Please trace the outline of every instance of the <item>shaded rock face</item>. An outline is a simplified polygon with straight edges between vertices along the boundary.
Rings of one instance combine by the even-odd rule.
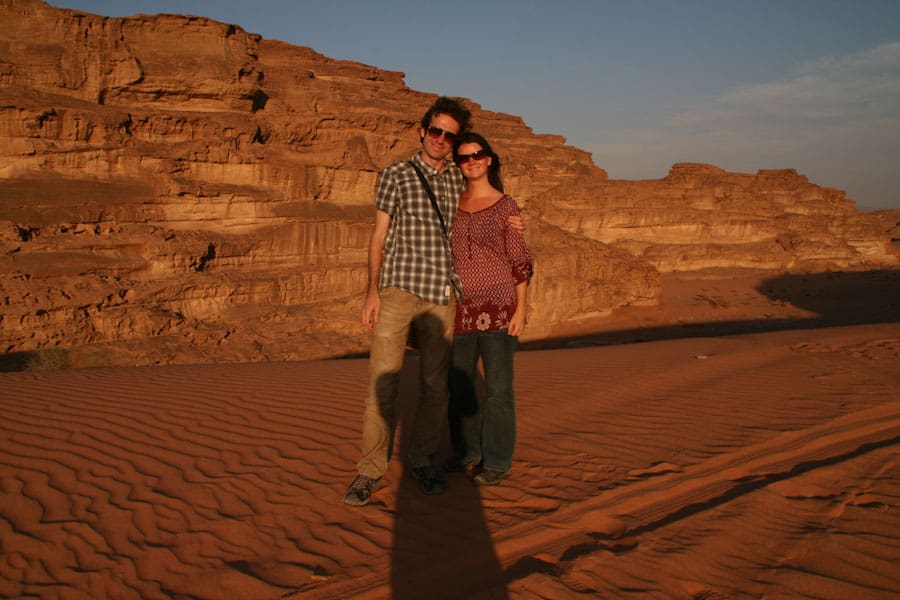
[[[0,0],[0,304],[0,349],[9,355],[59,349],[71,365],[141,364],[308,359],[366,352],[368,339],[358,320],[366,274],[366,255],[373,214],[372,199],[379,170],[389,162],[410,157],[418,147],[418,120],[436,96],[407,89],[402,74],[325,57],[310,49],[259,38],[236,26],[192,16],[162,15],[115,19],[55,8],[37,0]],[[838,191],[819,188],[792,171],[731,174],[709,166],[677,165],[659,181],[610,181],[585,152],[566,145],[561,137],[534,134],[519,118],[483,110],[471,102],[476,129],[487,136],[504,158],[507,189],[533,215],[528,234],[538,269],[530,291],[529,338],[550,336],[558,325],[601,315],[628,304],[654,304],[660,295],[660,272],[723,266],[751,266],[776,269],[853,267],[897,262],[889,249],[890,237]]]

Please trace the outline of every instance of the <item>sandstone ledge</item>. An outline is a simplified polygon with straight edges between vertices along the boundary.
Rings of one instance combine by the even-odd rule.
[[[115,19],[55,8],[37,0],[0,0],[0,248],[4,252],[0,266],[0,349],[7,353],[83,349],[87,362],[138,364],[288,360],[342,356],[364,352],[368,344],[356,317],[364,284],[372,195],[379,168],[391,161],[408,157],[417,149],[416,119],[435,96],[406,88],[402,74],[326,57],[310,49],[261,38],[235,26],[193,16],[163,15]],[[791,169],[732,174],[711,165],[677,164],[663,180],[613,181],[587,155],[558,136],[536,135],[519,117],[486,111],[471,101],[476,125],[503,155],[507,189],[533,217],[527,233],[538,263],[530,301],[530,340],[551,336],[560,327],[607,315],[624,307],[659,303],[661,274],[711,268],[762,268],[778,272],[895,267],[898,259],[883,218],[858,212],[843,191],[821,188]]]

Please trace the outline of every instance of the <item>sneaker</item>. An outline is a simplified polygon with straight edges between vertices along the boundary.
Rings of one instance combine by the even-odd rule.
[[[381,478],[373,478],[363,475],[358,475],[349,487],[344,497],[344,503],[353,506],[364,506],[370,501],[371,495],[380,486]]]
[[[482,485],[491,486],[496,486],[504,479],[508,477],[508,473],[491,469],[484,469],[474,477],[474,481]]]
[[[425,495],[435,495],[443,493],[447,487],[446,483],[438,470],[433,466],[430,465],[413,469],[412,474],[413,478],[420,482],[421,489]]]

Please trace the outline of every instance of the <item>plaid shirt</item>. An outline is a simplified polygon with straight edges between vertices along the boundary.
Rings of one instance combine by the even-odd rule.
[[[441,305],[449,305],[453,286],[461,290],[458,279],[453,271],[450,249],[428,195],[412,166],[406,161],[389,164],[381,173],[376,194],[375,207],[392,216],[385,244],[385,254],[380,276],[379,289],[394,286],[409,292],[428,302]],[[449,161],[441,173],[423,161],[417,154],[412,159],[426,177],[434,192],[448,230],[448,236],[452,231],[460,196],[465,187],[465,179],[457,166]]]

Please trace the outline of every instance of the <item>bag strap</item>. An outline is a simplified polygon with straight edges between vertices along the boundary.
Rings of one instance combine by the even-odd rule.
[[[434,193],[430,185],[422,172],[414,162],[410,159],[409,164],[413,167],[417,174],[428,195],[434,210],[438,216],[446,244],[446,251],[452,254],[450,237],[442,214],[440,210]],[[463,295],[463,290],[459,278],[453,270],[451,261],[451,267],[450,280],[457,294],[458,299],[462,301]]]
[[[449,237],[446,225],[442,214],[440,210],[434,193],[430,185],[422,172],[416,164],[410,159],[409,163],[415,170],[424,187],[434,209],[439,219],[442,231],[445,238],[449,241]]]

